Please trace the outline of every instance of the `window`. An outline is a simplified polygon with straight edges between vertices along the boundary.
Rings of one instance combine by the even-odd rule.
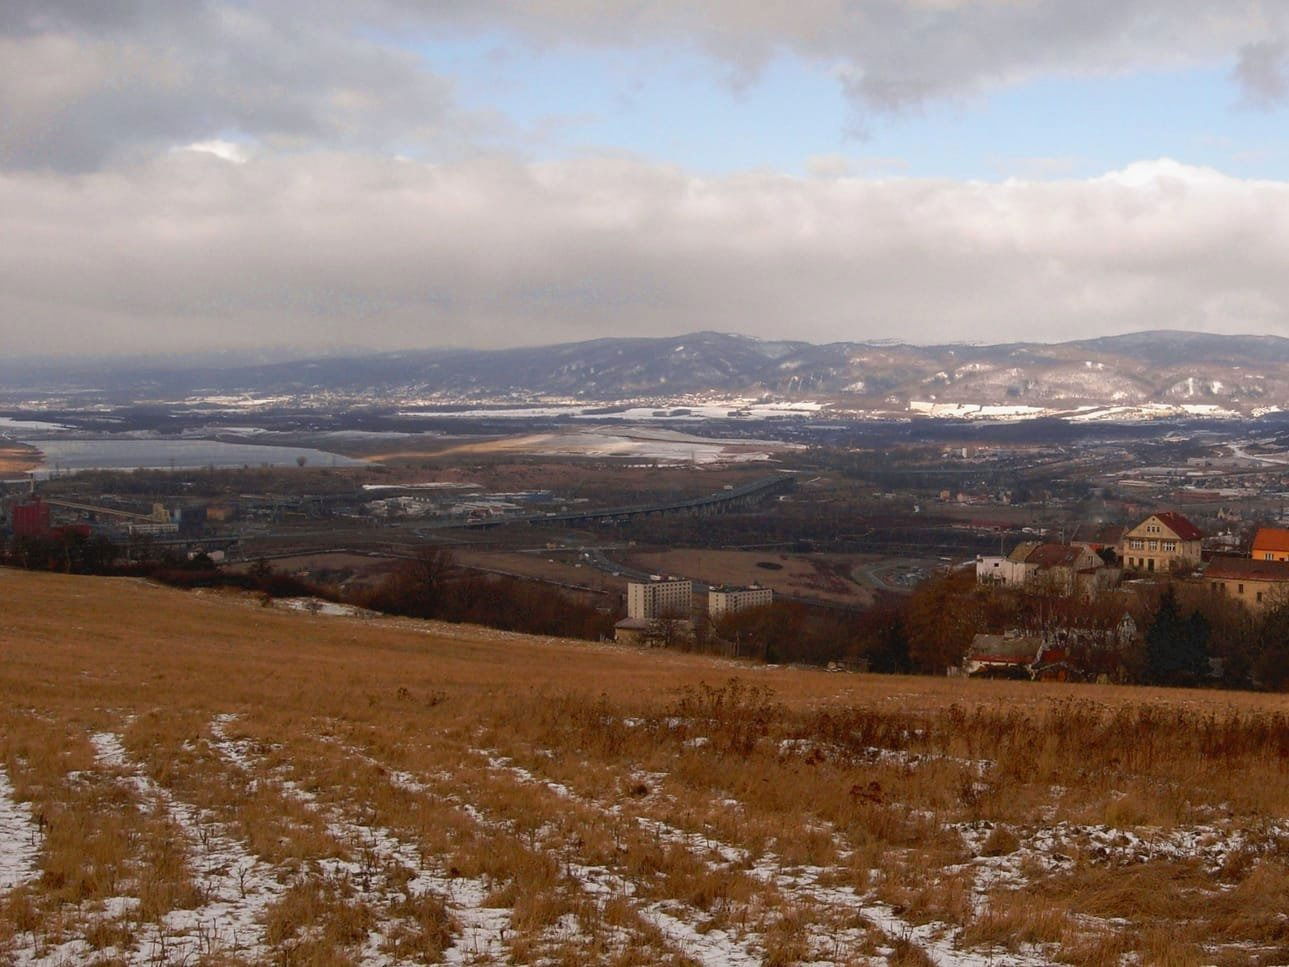
[[[1256,592],[1256,601],[1261,604],[1263,597],[1263,592],[1259,591],[1260,592]]]
[[[1267,561],[1273,561],[1275,558],[1273,552],[1264,552],[1263,559]]]
[[[1238,586],[1238,594],[1243,595],[1244,593],[1244,583],[1239,583]]]

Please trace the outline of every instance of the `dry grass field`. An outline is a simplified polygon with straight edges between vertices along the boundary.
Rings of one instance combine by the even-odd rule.
[[[394,963],[695,964],[1240,964],[1289,962],[1289,723],[1279,696],[837,675],[391,619],[336,617],[261,607],[252,597],[172,591],[136,581],[0,572],[0,961],[19,964],[390,964]]]
[[[577,552],[553,551],[546,553],[515,553],[500,551],[481,551],[454,549],[452,553],[454,563],[467,568],[475,568],[545,581],[602,589],[617,595],[626,595],[627,579],[623,577],[614,577],[583,562]]]
[[[880,558],[841,554],[788,554],[773,550],[757,551],[687,549],[635,552],[624,556],[624,562],[633,567],[657,573],[673,573],[688,576],[709,584],[761,584],[780,593],[856,605],[871,604],[874,592],[855,573],[858,566],[865,562],[877,562]]]

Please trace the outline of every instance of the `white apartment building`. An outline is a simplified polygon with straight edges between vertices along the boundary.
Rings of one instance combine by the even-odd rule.
[[[627,618],[649,620],[663,617],[676,617],[689,619],[692,609],[692,583],[687,579],[656,577],[648,582],[629,582],[627,593]]]
[[[748,587],[728,587],[712,588],[708,597],[708,612],[711,619],[718,619],[729,614],[747,609],[771,604],[773,600],[773,589],[756,586]]]

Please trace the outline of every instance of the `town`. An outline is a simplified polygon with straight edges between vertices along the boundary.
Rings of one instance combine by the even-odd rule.
[[[364,436],[346,448],[344,433],[287,441],[340,448],[352,465],[294,465],[58,472],[12,481],[0,503],[6,562],[23,567],[93,573],[151,574],[188,588],[224,583],[350,607],[844,670],[1275,688],[1283,678],[1271,630],[1289,593],[1289,540],[1280,524],[1289,484],[1280,438],[1259,427],[1165,424],[1166,432],[1095,428],[1053,443],[1047,427],[974,427],[967,440],[954,424],[908,428],[820,426],[812,419],[773,420],[744,429],[745,442],[698,462],[683,451],[708,445],[703,425],[689,423],[689,438],[668,429],[653,458],[516,452],[493,441],[549,425],[544,417],[515,418],[499,439],[496,426],[445,416],[453,437],[402,435],[400,455],[372,454]],[[648,420],[615,430],[625,440],[653,442],[659,433]],[[1152,649],[1191,650],[1180,668],[1151,655]],[[928,605],[951,611],[954,621],[919,622]],[[440,587],[431,595],[421,587],[430,572]]]

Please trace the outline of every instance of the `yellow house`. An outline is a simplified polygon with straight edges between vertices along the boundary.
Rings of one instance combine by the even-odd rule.
[[[1289,562],[1241,558],[1220,558],[1211,562],[1201,578],[1214,592],[1240,602],[1256,612],[1289,600]]]
[[[1258,561],[1275,561],[1282,562],[1289,561],[1289,530],[1277,528],[1262,527],[1258,529],[1255,536],[1251,555],[1252,559]]]
[[[1152,572],[1167,572],[1176,567],[1199,564],[1202,559],[1202,533],[1184,516],[1175,512],[1161,512],[1150,516],[1124,535],[1119,554],[1126,568],[1137,571]]]

